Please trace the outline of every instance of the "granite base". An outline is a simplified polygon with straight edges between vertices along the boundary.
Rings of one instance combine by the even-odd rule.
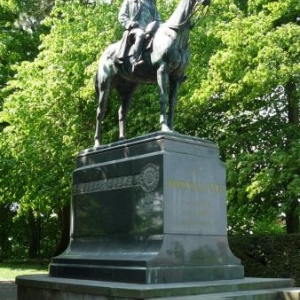
[[[137,299],[141,300],[145,299],[149,300],[153,299],[166,300],[179,300],[232,299],[230,300],[243,299],[251,300],[253,299],[294,300],[299,299],[299,289],[292,289],[293,284],[293,280],[289,279],[248,278],[236,280],[227,280],[191,283],[147,284],[134,284],[71,279],[55,278],[44,275],[25,275],[16,277],[16,281],[18,288],[18,300],[84,300],[133,300]]]

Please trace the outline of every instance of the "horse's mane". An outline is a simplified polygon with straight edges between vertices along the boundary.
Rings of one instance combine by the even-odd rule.
[[[105,56],[105,58],[114,58],[114,57],[116,54],[117,49],[119,49],[119,47],[120,41],[118,41],[114,43],[109,45],[106,49],[104,53],[103,52],[103,56]]]

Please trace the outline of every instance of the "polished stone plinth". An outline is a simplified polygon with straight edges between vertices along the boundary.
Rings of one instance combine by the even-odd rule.
[[[201,139],[179,134],[159,132],[97,148],[88,149],[79,154],[73,178],[71,242],[67,250],[61,255],[52,259],[50,266],[50,275],[56,277],[151,284],[160,283],[208,281],[206,280],[240,279],[244,277],[244,271],[239,259],[233,255],[228,245],[227,236],[226,191],[225,167],[219,158],[219,150],[216,144]]]
[[[18,286],[18,300],[64,300],[68,299],[77,300],[133,300],[137,299],[141,300],[145,299],[152,300],[226,300],[298,300],[300,293],[299,289],[292,288],[294,282],[290,279],[247,278],[236,280],[210,281],[208,282],[188,283],[152,284],[134,284],[70,279],[50,277],[46,275],[25,275],[16,277],[16,282]]]

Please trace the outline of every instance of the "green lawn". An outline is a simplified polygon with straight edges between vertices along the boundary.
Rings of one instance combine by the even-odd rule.
[[[15,277],[19,275],[32,274],[40,274],[47,273],[48,265],[44,264],[21,263],[0,263],[0,281],[4,281],[15,280]]]

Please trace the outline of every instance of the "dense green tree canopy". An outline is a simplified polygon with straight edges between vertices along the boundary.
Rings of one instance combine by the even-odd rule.
[[[15,73],[14,65],[25,60],[31,60],[38,54],[39,35],[45,31],[45,27],[40,23],[52,8],[53,2],[49,0],[29,1],[10,0],[8,1],[0,1],[0,27],[1,31],[0,36],[0,65],[1,69],[0,76],[0,110],[2,105],[3,99],[6,95],[2,91],[8,81]]]
[[[0,110],[1,112],[4,99],[9,95],[9,91],[5,89],[9,80],[13,78],[16,73],[16,66],[24,60],[32,61],[38,53],[38,46],[40,42],[39,35],[44,32],[46,28],[41,22],[51,9],[54,1],[26,1],[10,0],[8,1],[0,1],[0,98]],[[1,226],[1,245],[2,257],[4,254],[4,248],[8,249],[10,245],[4,245],[4,241],[8,241],[9,236],[20,236],[15,233],[22,231],[20,227],[17,231],[11,224],[18,206],[13,203],[14,199],[19,199],[17,191],[17,187],[22,185],[21,175],[22,171],[18,169],[18,160],[14,154],[14,149],[10,149],[6,142],[7,135],[1,133],[3,129],[9,125],[8,121],[1,117],[0,124],[0,169],[1,173],[0,182],[0,194],[1,216],[1,221],[7,220]],[[17,169],[18,177],[14,177],[16,174],[12,170]],[[20,239],[20,245],[23,239]]]
[[[198,124],[193,124],[194,132],[205,137],[210,137],[219,143],[228,167],[228,198],[230,215],[234,218],[235,230],[245,221],[250,226],[254,220],[265,219],[277,219],[279,214],[285,215],[289,232],[299,231],[299,214],[300,162],[298,158],[300,153],[299,136],[300,50],[300,28],[297,20],[300,10],[299,1],[290,1],[248,1],[248,5],[240,8],[233,3],[226,7],[224,1],[214,2],[218,10],[227,11],[220,16],[213,16],[212,26],[208,29],[207,34],[215,48],[209,55],[207,72],[204,79],[200,78],[201,83],[187,98],[192,99],[182,104],[195,108],[192,112]],[[183,113],[182,117],[187,119],[183,127],[188,128],[190,117]]]

